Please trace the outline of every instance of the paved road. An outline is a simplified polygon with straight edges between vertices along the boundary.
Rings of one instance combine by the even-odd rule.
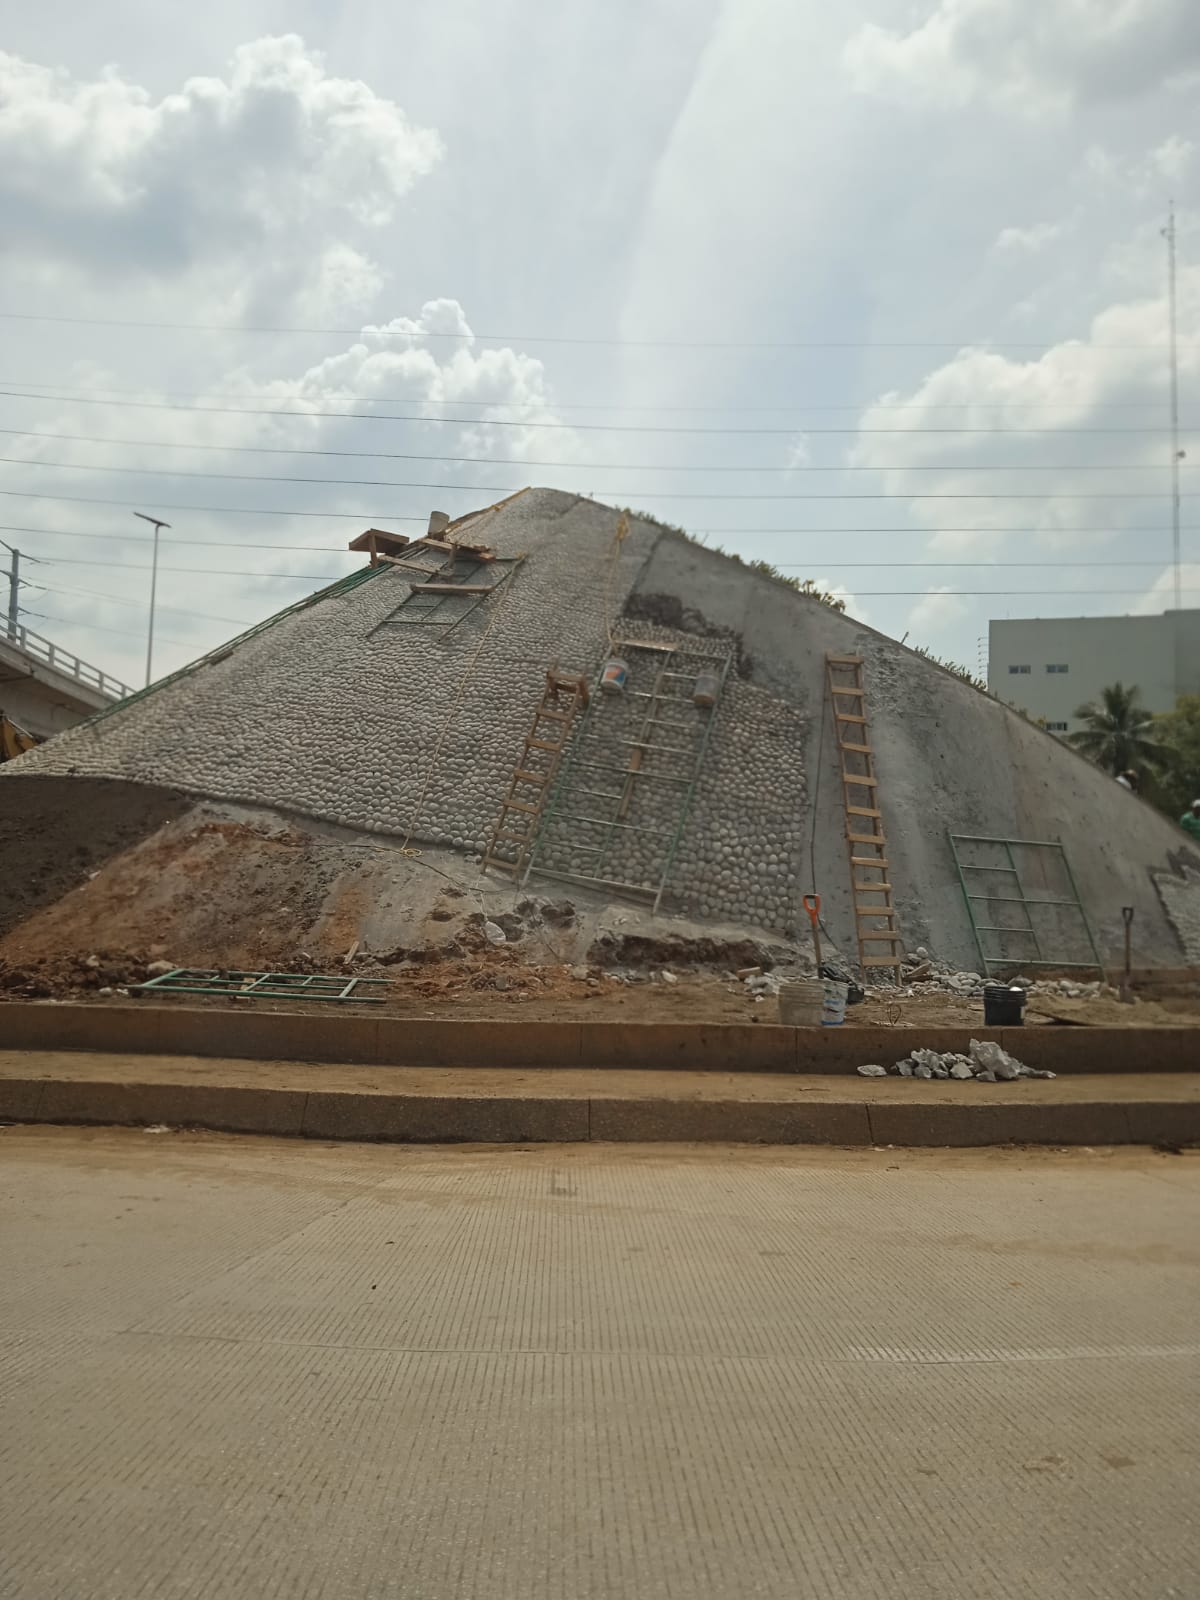
[[[501,1150],[334,1147],[197,1135],[14,1128],[0,1130],[0,1595],[5,1600],[657,1600],[869,1600],[1193,1598],[1200,1564],[1199,1327],[1200,1157],[1142,1153],[863,1152],[598,1147]]]

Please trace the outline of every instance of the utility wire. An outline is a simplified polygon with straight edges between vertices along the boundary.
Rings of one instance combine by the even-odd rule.
[[[378,451],[368,451],[147,440],[0,428],[0,435],[122,447],[324,458],[391,460],[496,466],[547,467],[589,472],[619,470],[691,474],[706,473],[763,473],[784,474],[864,472],[1073,472],[1162,471],[1159,463],[986,463],[975,465],[954,462],[934,464],[746,465],[702,465],[629,462],[582,462],[574,460]],[[259,474],[208,473],[185,469],[93,466],[85,463],[67,463],[27,457],[0,457],[0,463],[99,471],[156,473],[163,476],[205,477],[291,482],[339,483],[375,486],[390,480],[291,477],[275,478]],[[1186,468],[1200,470],[1200,463],[1187,463]]]
[[[1159,493],[1116,491],[1088,492],[1023,491],[989,492],[866,492],[799,494],[712,494],[638,490],[619,492],[619,498],[648,500],[833,502],[946,500],[967,501],[1012,501],[1018,499],[1068,501],[1138,501],[1169,498]],[[376,511],[328,511],[258,507],[205,506],[187,503],[165,502],[155,499],[156,508],[204,514],[312,518],[331,518],[376,522],[396,521],[425,522],[424,516]],[[145,497],[133,500],[22,490],[0,489],[0,496],[59,502],[137,508],[145,503]],[[523,485],[495,486],[413,482],[398,487],[468,494],[512,494]],[[812,530],[826,533],[844,530]]]
[[[855,350],[890,349],[910,350],[1007,348],[1043,350],[1050,345],[1064,345],[1073,355],[1105,350],[1165,349],[1163,342],[1082,344],[1059,336],[1041,340],[942,340],[849,341],[809,340],[624,339],[605,336],[549,335],[482,332],[447,332],[426,330],[415,325],[404,327],[362,324],[355,328],[290,325],[252,325],[106,318],[0,311],[0,319],[16,322],[114,328],[277,335],[310,335],[352,338],[400,338],[418,342],[436,340],[464,343],[487,341],[527,344],[581,345],[626,348],[804,350],[810,349]]]
[[[996,401],[982,400],[934,403],[894,403],[876,399],[838,403],[808,403],[768,406],[720,405],[642,405],[601,402],[565,402],[558,399],[522,402],[455,397],[450,403],[459,406],[524,411],[543,409],[650,413],[803,415],[812,412],[914,411],[1011,410],[1079,410],[1079,402]],[[66,395],[145,395],[145,389],[102,385],[76,385],[18,378],[0,378],[0,389],[55,390]],[[279,400],[280,392],[164,389],[158,392],[169,399]],[[425,391],[412,391],[403,395],[340,395],[341,400],[354,404],[407,404],[412,402],[447,403],[429,401]],[[1117,402],[1095,401],[1096,409],[1157,412],[1160,402]]]
[[[71,404],[170,411],[197,414],[361,420],[420,424],[499,427],[577,432],[609,432],[645,434],[795,436],[798,431],[808,436],[837,435],[1021,435],[1043,433],[1061,437],[1093,435],[1160,435],[1155,427],[995,427],[866,428],[855,426],[718,428],[701,426],[555,422],[551,421],[366,412],[343,410],[183,405],[164,401],[118,400],[79,397],[71,399]],[[0,389],[0,397],[62,403],[66,397],[11,388]]]
[[[876,525],[829,528],[738,528],[696,529],[696,534],[745,535],[766,535],[828,539],[832,535],[887,535],[923,538],[936,534],[1006,536],[1019,534],[1039,538],[1048,532],[1025,525],[1017,526],[916,528],[902,525]],[[346,547],[236,540],[206,540],[178,536],[172,531],[168,544],[181,547],[348,554]],[[59,538],[87,539],[122,544],[153,543],[151,536],[106,534],[87,530],[70,530],[0,524],[0,531]],[[1132,525],[1125,527],[1077,527],[1062,531],[1081,536],[1160,535],[1170,531],[1164,527]],[[1184,531],[1200,532],[1200,525],[1184,525]],[[897,564],[878,561],[859,563],[866,566]],[[1072,565],[1066,561],[1043,563],[1048,566]],[[393,518],[392,520],[426,520],[422,518]],[[716,553],[722,553],[718,548],[709,546]],[[1089,561],[1078,564],[1094,565]]]

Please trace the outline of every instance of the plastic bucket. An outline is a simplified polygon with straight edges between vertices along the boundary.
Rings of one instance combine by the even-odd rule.
[[[835,1026],[844,1024],[848,993],[848,984],[827,980],[823,984],[823,1001],[820,1021],[822,1026]]]
[[[995,984],[984,986],[984,1020],[986,1026],[1023,1026],[1023,1014],[1027,999],[1026,991],[1020,987]]]
[[[706,670],[698,673],[694,684],[692,696],[693,702],[698,707],[712,707],[716,702],[720,687],[720,679],[716,672]]]
[[[820,1026],[822,1019],[826,985],[819,981],[798,980],[781,984],[778,998],[780,1023],[792,1026]]]
[[[625,688],[629,670],[627,660],[614,656],[606,659],[601,673],[600,686],[603,691],[614,693],[622,692]]]

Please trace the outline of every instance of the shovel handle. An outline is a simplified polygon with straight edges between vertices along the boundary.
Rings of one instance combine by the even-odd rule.
[[[802,904],[809,917],[810,921],[815,929],[819,921],[821,901],[819,895],[815,894],[807,895],[802,896]]]

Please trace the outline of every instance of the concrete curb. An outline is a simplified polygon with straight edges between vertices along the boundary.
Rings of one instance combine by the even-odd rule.
[[[915,1044],[964,1052],[972,1035],[996,1039],[1030,1065],[1059,1072],[1114,1073],[1196,1071],[1200,1066],[1200,1028],[1124,1028],[1033,1026],[1024,1028],[851,1026],[830,1029],[785,1027],[777,1024],[713,1024],[502,1021],[392,1018],[335,1011],[320,1014],[162,1005],[146,1001],[126,1006],[7,1003],[0,1010],[0,1035],[5,1049],[115,1051],[139,1054],[423,1066],[635,1068],[838,1074],[870,1062],[891,1064]]]
[[[850,1100],[812,1103],[553,1095],[493,1096],[468,1094],[443,1096],[210,1085],[9,1078],[0,1081],[0,1120],[28,1123],[181,1127],[322,1139],[408,1143],[661,1142],[918,1146],[1200,1144],[1200,1101],[1147,1100],[1014,1104],[980,1097],[979,1104],[908,1103]]]

